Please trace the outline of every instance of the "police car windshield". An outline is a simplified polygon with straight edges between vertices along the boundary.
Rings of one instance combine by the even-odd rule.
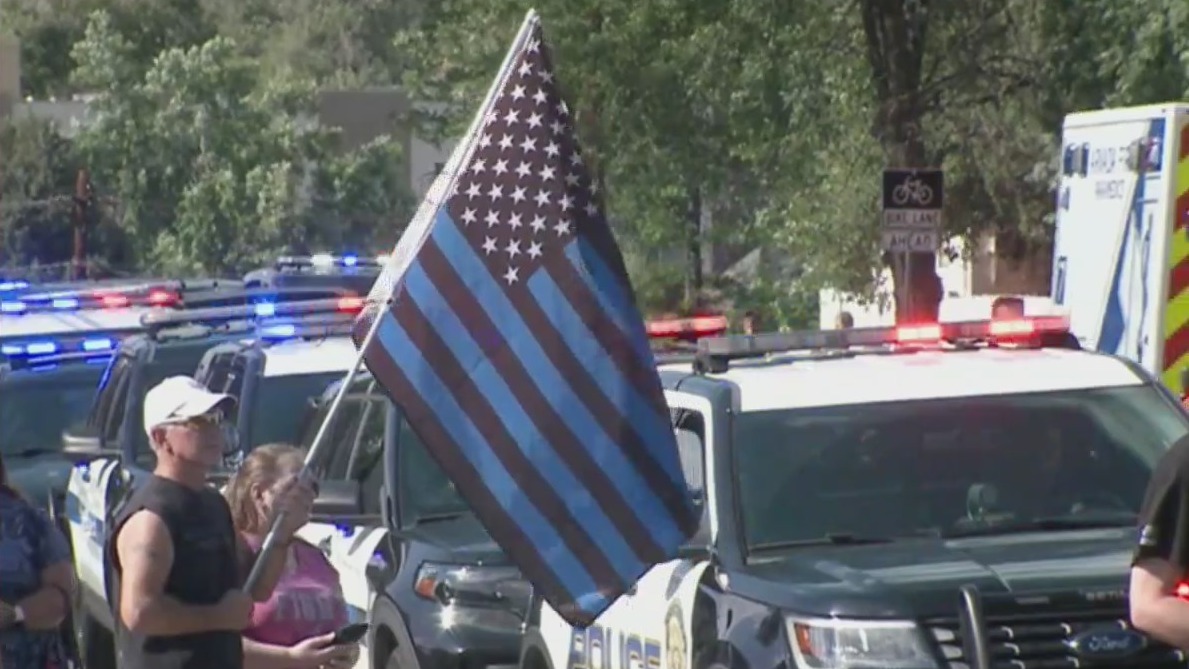
[[[248,448],[268,443],[301,443],[302,417],[312,399],[319,397],[328,385],[342,378],[343,372],[324,373],[261,378],[253,393],[249,429],[245,432],[250,443],[246,444]]]
[[[400,507],[403,524],[414,524],[432,520],[453,518],[470,512],[470,508],[460,496],[452,483],[429,453],[416,433],[402,419],[399,437],[400,441],[398,470],[401,478],[400,493]]]
[[[85,420],[95,395],[95,386],[103,370],[102,365],[92,365],[62,378],[46,378],[35,383],[0,388],[3,399],[0,403],[0,453],[9,456],[57,451],[62,448],[62,435],[65,430]]]
[[[1187,431],[1186,420],[1158,390],[1147,385],[1011,395],[988,396],[740,413],[735,420],[736,432],[733,446],[745,539],[751,551],[809,544],[828,536],[884,537],[957,536],[1133,524],[1152,469],[1164,450]]]

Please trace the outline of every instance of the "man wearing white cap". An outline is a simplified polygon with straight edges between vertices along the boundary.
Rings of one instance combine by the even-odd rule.
[[[109,593],[116,616],[118,664],[122,669],[175,669],[207,667],[238,669],[243,666],[241,631],[248,624],[253,602],[267,599],[284,566],[286,551],[276,551],[251,598],[239,588],[247,571],[245,549],[234,528],[227,502],[205,479],[224,457],[223,418],[236,407],[231,395],[212,393],[190,377],[177,376],[166,379],[146,393],[143,405],[144,425],[157,460],[153,474],[135,490],[113,523],[107,551],[112,565]],[[276,512],[284,510],[289,521],[279,529],[281,542],[287,541],[307,516],[314,497],[313,487],[295,480],[276,496]]]

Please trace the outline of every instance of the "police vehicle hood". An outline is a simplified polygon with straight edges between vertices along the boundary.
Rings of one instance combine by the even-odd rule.
[[[958,589],[972,584],[985,594],[1074,592],[1091,599],[1121,598],[1135,536],[1130,528],[1033,533],[961,539],[914,539],[869,545],[801,547],[752,555],[744,569],[729,574],[729,588],[737,594],[790,611],[810,615],[853,617],[907,617],[954,616],[958,602]]]
[[[509,563],[505,554],[491,538],[473,514],[463,513],[454,517],[417,524],[401,532],[402,539],[423,543],[449,556],[451,560],[464,564],[504,565]]]

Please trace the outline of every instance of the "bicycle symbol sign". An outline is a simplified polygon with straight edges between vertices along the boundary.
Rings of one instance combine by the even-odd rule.
[[[885,250],[895,252],[926,252],[936,250],[940,237],[944,190],[943,174],[941,170],[885,170],[883,174],[883,216],[882,245]]]
[[[941,170],[885,170],[883,176],[883,209],[920,210],[940,210],[943,206],[943,174]]]

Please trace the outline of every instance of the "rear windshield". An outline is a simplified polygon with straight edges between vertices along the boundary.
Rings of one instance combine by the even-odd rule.
[[[828,536],[889,537],[963,534],[993,525],[1055,517],[1104,518],[1125,525],[1133,523],[1153,467],[1164,451],[1187,431],[1186,420],[1164,395],[1148,385],[1003,396],[973,397],[807,409],[740,413],[735,419],[733,450],[745,538],[750,547],[819,540]]]

